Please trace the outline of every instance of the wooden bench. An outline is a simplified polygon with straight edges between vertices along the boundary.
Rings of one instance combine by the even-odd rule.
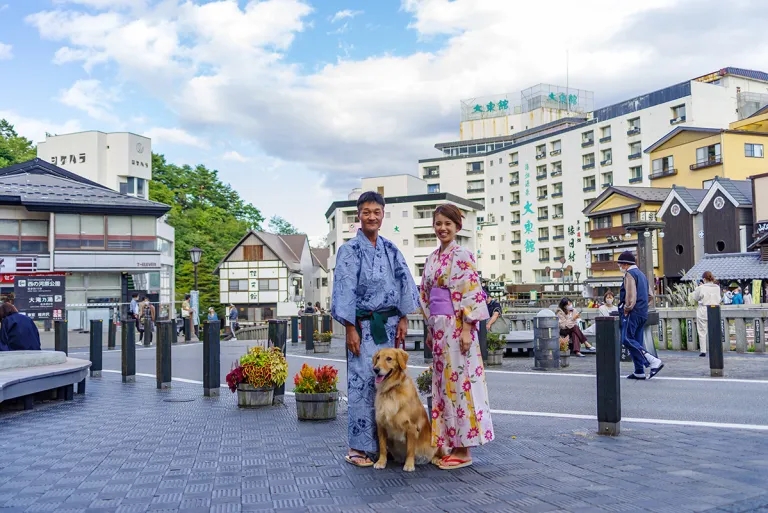
[[[57,391],[57,397],[67,400],[71,400],[74,393],[74,385],[78,383],[78,393],[85,393],[84,384],[91,362],[86,360],[67,357],[66,353],[55,351],[1,351],[0,356],[0,403],[12,399],[23,398],[25,410],[32,408],[35,394],[50,391]]]

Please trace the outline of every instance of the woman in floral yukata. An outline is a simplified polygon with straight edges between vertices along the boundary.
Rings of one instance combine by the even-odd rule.
[[[437,466],[445,470],[463,468],[472,464],[469,448],[484,444],[494,439],[486,382],[477,333],[479,322],[489,318],[485,295],[475,268],[474,254],[454,241],[462,225],[462,213],[456,206],[447,204],[437,207],[433,214],[433,227],[441,245],[428,257],[422,277],[421,289],[421,302],[428,328],[427,344],[433,351],[433,379],[432,383],[433,407],[431,412],[432,426],[432,445],[450,450]]]

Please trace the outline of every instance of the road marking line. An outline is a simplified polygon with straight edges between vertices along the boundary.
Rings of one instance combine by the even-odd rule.
[[[685,377],[670,377],[658,376],[653,378],[654,380],[671,381],[685,381],[715,383],[721,382],[730,383],[768,384],[768,380],[727,378]],[[505,374],[518,375],[541,376],[566,378],[571,377],[596,379],[595,374],[571,373],[554,373],[542,371],[515,371],[493,370],[485,368],[485,374]],[[294,354],[287,354],[288,357],[346,363],[346,360]],[[427,369],[427,366],[413,365],[407,367],[415,369]]]
[[[202,342],[191,342],[186,344],[181,343],[172,345],[172,348],[177,348],[190,347],[200,345],[202,345]],[[141,351],[156,350],[156,346],[146,347],[140,346],[136,346],[136,352]],[[69,352],[70,355],[78,354],[79,355],[90,355],[90,350],[86,351],[77,351]],[[108,349],[103,351],[103,353],[120,353],[122,349]],[[84,349],[82,348],[76,348],[79,349]]]
[[[697,421],[690,421],[663,419],[633,418],[629,417],[621,418],[621,422],[628,423],[666,425],[689,427],[702,427],[741,430],[768,431],[768,425],[725,423]],[[492,414],[515,416],[527,416],[553,418],[576,420],[589,420],[596,421],[597,417],[592,415],[588,415],[548,412],[539,412],[491,409]],[[203,385],[202,381],[173,377],[172,381],[190,384],[194,384]],[[141,373],[137,373],[136,376],[151,378],[155,378],[154,375]],[[104,370],[101,372],[121,374],[121,371],[113,370]],[[286,391],[284,395],[295,396],[293,392]],[[219,385],[224,388],[229,388],[226,384]],[[347,401],[346,397],[342,395],[342,400]]]

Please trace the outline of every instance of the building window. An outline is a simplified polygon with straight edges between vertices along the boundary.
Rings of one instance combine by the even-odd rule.
[[[149,251],[153,250],[155,246],[156,230],[156,219],[148,216],[131,216],[132,230],[132,250]]]
[[[595,190],[596,186],[596,181],[595,176],[588,176],[590,177],[585,177],[583,180],[583,189],[585,192]]]
[[[358,222],[359,222],[359,220],[356,212],[345,212],[344,215],[344,224],[347,225],[354,224]]]
[[[379,186],[378,188],[377,186],[377,192],[382,196],[384,196],[384,188],[383,186]]]
[[[669,121],[673,124],[682,122],[686,120],[686,108],[685,103],[674,107],[672,107],[672,119]]]
[[[642,154],[642,147],[641,142],[635,142],[630,144],[629,145],[629,149],[628,160],[632,160],[641,158]]]
[[[610,215],[601,216],[594,218],[594,224],[593,229],[604,229],[612,227],[612,219]]]
[[[718,142],[717,144],[711,145],[705,147],[697,148],[696,153],[697,160],[697,164],[712,163],[716,163],[721,162],[721,146]]]
[[[493,254],[491,255],[490,256],[490,260],[494,261],[496,260],[496,256],[497,255]]]
[[[423,274],[425,266],[425,264],[416,264],[416,275],[417,277],[421,277]]]
[[[131,248],[131,243],[132,227],[131,218],[127,216],[107,216],[108,230],[107,245],[107,249],[121,249],[123,250]]]
[[[635,166],[629,168],[630,173],[629,182],[632,183],[638,182],[642,181],[642,166]]]
[[[56,249],[93,249],[157,251],[156,220],[153,216],[109,216],[66,214],[56,214],[54,240]]]
[[[611,137],[611,127],[609,124],[608,126],[602,127],[600,128],[601,132],[601,137],[600,142],[606,142],[610,141]]]
[[[496,239],[497,238],[493,235],[490,236],[490,241],[495,241]]]
[[[608,173],[603,173],[602,175],[603,185],[602,183],[603,188],[606,188],[612,185],[613,181],[613,173],[611,172],[606,172]]]
[[[402,242],[403,245],[406,246],[409,244],[409,240],[407,239],[403,239]]]
[[[439,178],[440,174],[440,170],[439,166],[429,166],[423,168],[423,177],[424,179],[435,178]]]
[[[621,217],[622,221],[622,225],[627,225],[625,224],[636,222],[637,220],[637,212],[633,211],[634,212],[623,213]]]
[[[437,237],[434,235],[416,235],[416,247],[421,248],[433,248],[437,246]]]
[[[668,156],[658,159],[654,159],[652,162],[652,178],[674,175],[676,172],[674,166],[674,160],[673,156]]]
[[[141,178],[133,177],[125,177],[126,181],[119,184],[119,193],[137,197],[146,198],[148,193],[146,180]]]
[[[594,142],[594,131],[588,131],[582,133],[582,147],[585,147],[593,144]]]
[[[260,261],[264,260],[264,254],[263,252],[264,246],[260,245],[243,245],[243,261]]]
[[[428,193],[439,193],[440,191],[440,185],[438,184],[429,184],[428,187]]]
[[[760,158],[764,157],[763,146],[762,144],[745,143],[745,157]]]
[[[323,287],[327,287],[328,285],[328,279],[327,277],[323,277],[321,280],[321,286]]]
[[[510,167],[516,166],[518,163],[518,153],[516,152],[510,154]]]
[[[601,165],[605,166],[613,164],[612,163],[612,150],[609,148],[610,149],[602,150],[601,155],[602,153]]]
[[[628,135],[635,135],[640,133],[641,129],[640,118],[636,117],[628,120]]]
[[[595,157],[594,153],[590,153],[590,154],[583,155],[583,163],[582,167],[586,169],[586,168],[590,168],[594,167],[595,161]]]
[[[468,162],[466,165],[466,170],[467,174],[479,174],[484,172],[484,161],[477,161],[475,162]]]
[[[104,249],[105,245],[105,225],[104,216],[92,215],[80,215],[80,248]]]
[[[48,225],[47,221],[36,221],[0,220],[0,252],[5,253],[48,253]]]
[[[275,291],[279,289],[279,279],[258,279],[258,287],[259,291]]]
[[[229,280],[229,291],[235,292],[240,291],[248,291],[248,280],[244,279],[239,280]]]

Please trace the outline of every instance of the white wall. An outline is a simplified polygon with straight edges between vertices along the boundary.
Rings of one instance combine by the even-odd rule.
[[[371,191],[377,192],[379,187],[383,187],[384,191],[383,195],[386,197],[395,197],[422,194],[427,194],[427,183],[423,180],[410,174],[403,174],[401,175],[396,175],[380,177],[363,178],[361,188],[362,192]]]

